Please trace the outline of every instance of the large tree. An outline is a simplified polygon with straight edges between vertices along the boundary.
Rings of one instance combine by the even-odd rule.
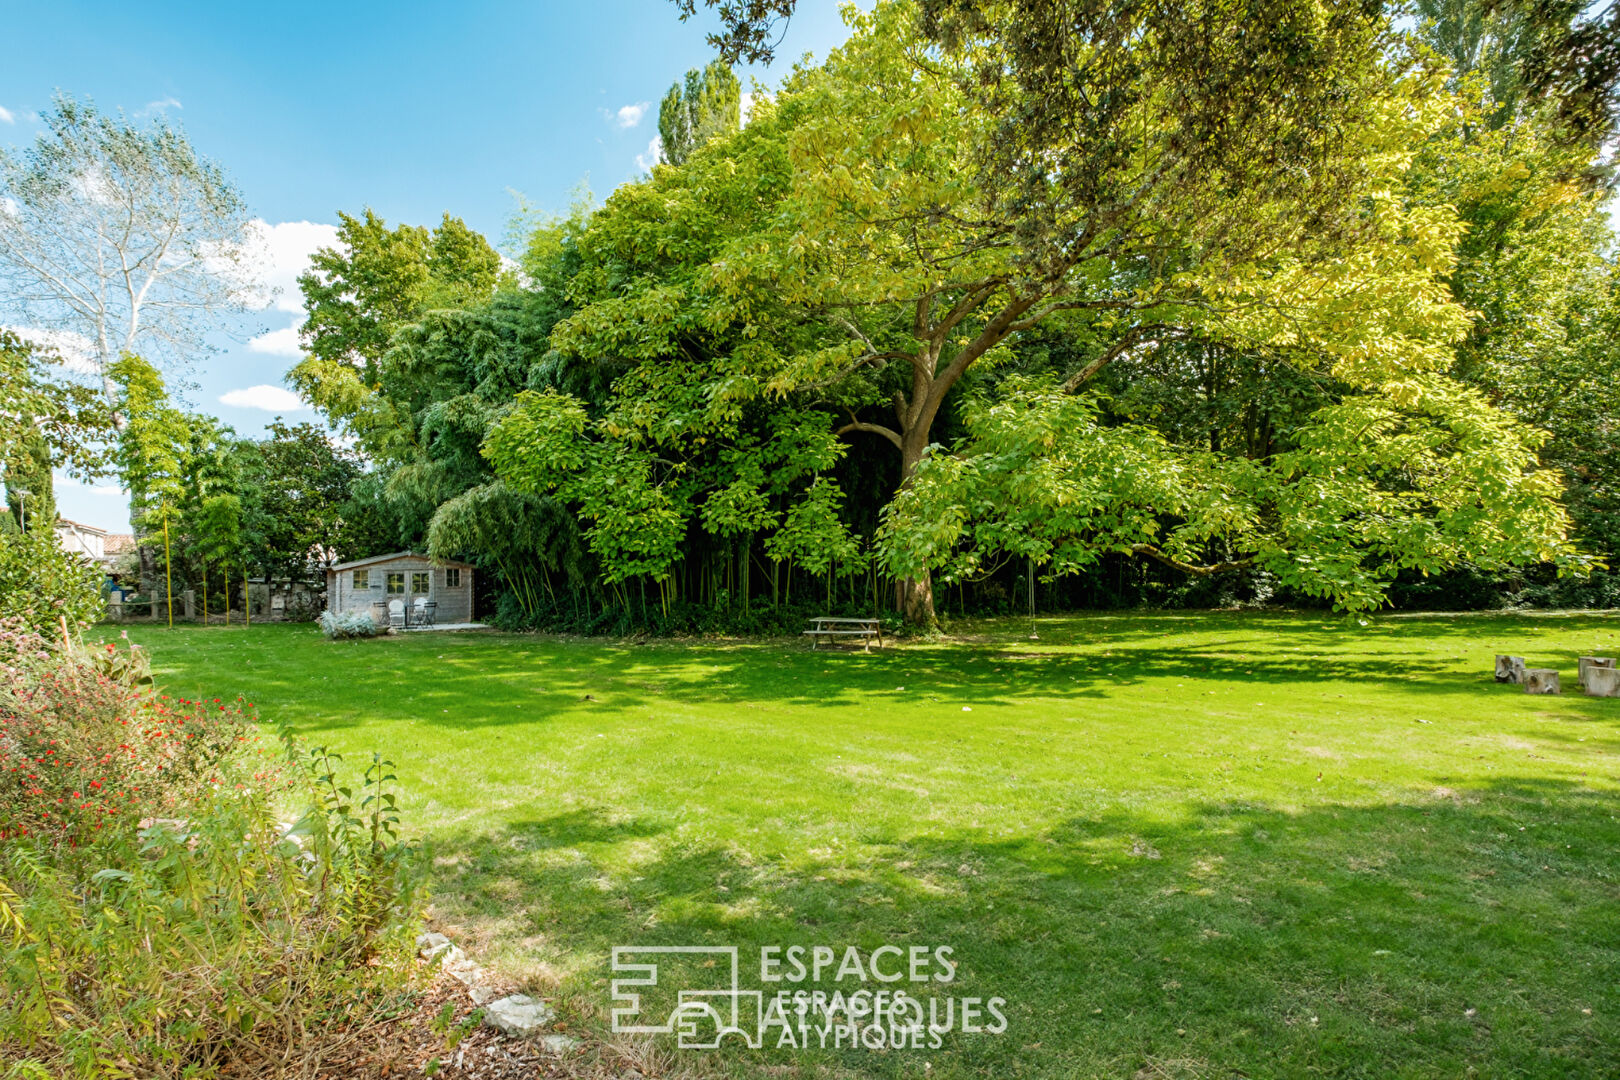
[[[1582,179],[1600,171],[1600,156],[1586,145],[1562,139],[1549,107],[1525,100],[1511,85],[1505,91],[1487,69],[1458,79],[1458,108],[1418,157],[1408,182],[1411,199],[1454,206],[1467,229],[1458,247],[1458,267],[1447,279],[1458,302],[1474,314],[1468,333],[1457,349],[1455,374],[1522,419],[1552,434],[1539,456],[1562,471],[1581,539],[1611,559],[1620,549],[1620,498],[1613,479],[1620,471],[1620,441],[1613,430],[1614,384],[1620,373],[1614,234],[1610,223],[1611,193]]]
[[[163,592],[172,622],[173,592],[173,541],[187,495],[187,483],[196,420],[171,402],[165,381],[156,367],[142,358],[128,354],[109,367],[108,375],[118,392],[113,407],[124,419],[115,448],[115,462],[122,485],[130,493],[132,525],[141,533],[158,532],[163,556]],[[141,590],[150,593],[156,590],[154,565],[149,546],[141,545]]]
[[[267,426],[267,437],[256,442],[257,481],[254,499],[264,518],[264,553],[269,572],[298,578],[307,575],[313,566],[366,555],[371,539],[362,529],[362,516],[351,507],[355,488],[365,469],[359,453],[336,442],[325,428],[312,423],[287,424],[278,418]]]
[[[139,353],[162,366],[183,366],[207,350],[205,335],[228,313],[246,308],[252,252],[245,242],[246,205],[219,166],[198,154],[187,137],[160,116],[140,125],[64,95],[42,115],[44,129],[30,148],[18,154],[0,149],[0,320],[45,336],[89,368],[110,408],[119,396],[112,369],[120,357]]]
[[[1321,427],[1343,439],[1358,420],[1380,431],[1402,423],[1389,414],[1421,400],[1465,425],[1478,402],[1457,403],[1436,376],[1466,320],[1443,288],[1459,226],[1446,210],[1406,206],[1398,191],[1413,152],[1446,107],[1439,73],[1403,56],[1380,22],[1353,6],[1204,7],[1180,20],[1145,18],[1127,28],[1083,22],[1048,67],[1057,84],[981,86],[1003,25],[957,24],[945,50],[920,31],[909,4],[879,4],[824,66],[797,73],[739,136],[613,195],[581,244],[586,264],[573,285],[581,308],[552,334],[558,352],[620,371],[613,398],[595,415],[552,394],[529,397],[494,431],[487,450],[513,486],[574,491],[598,533],[609,525],[643,551],[641,571],[656,575],[701,494],[682,494],[712,439],[750,448],[711,481],[729,505],[765,504],[745,462],[795,461],[806,478],[826,467],[824,443],[805,439],[806,412],[843,414],[827,433],[890,444],[903,491],[912,488],[954,390],[1011,362],[1018,337],[1059,316],[1087,346],[1053,388],[1072,395],[1114,360],[1192,336],[1267,349],[1303,368],[1319,367],[1367,395]],[[910,618],[932,619],[931,575],[961,536],[926,543],[897,520],[886,555]],[[1258,524],[1208,516],[1170,533],[1144,526],[1097,541],[1199,570],[1193,543],[1224,529],[1254,539]],[[1370,580],[1323,573],[1301,579],[1355,607],[1373,599],[1381,570]],[[1266,534],[1266,559],[1310,563],[1310,527]],[[1039,126],[1040,95],[1074,101],[1067,128]],[[1514,549],[1542,554],[1556,547],[1556,519],[1530,541]],[[1245,511],[1263,518],[1282,496],[1277,489]],[[1252,35],[1252,19],[1260,13],[1286,33]],[[1371,467],[1342,446],[1320,458]],[[1507,430],[1497,458],[1511,460],[1521,438]],[[1017,385],[1014,395],[1046,402],[1039,386]],[[1348,486],[1333,512],[1350,514]],[[592,472],[614,481],[580,488]]]
[[[736,133],[740,126],[740,85],[729,64],[722,60],[715,60],[704,68],[688,70],[683,83],[677,80],[661,102],[658,122],[663,160],[674,165],[682,165],[692,152],[712,139]]]
[[[431,309],[458,309],[490,298],[501,272],[500,257],[482,236],[446,213],[437,229],[406,225],[391,228],[368,208],[360,218],[339,212],[338,244],[315,252],[309,271],[298,279],[308,315],[299,333],[306,356],[288,376],[308,400],[341,423],[357,413],[377,377],[377,367],[397,330]]]

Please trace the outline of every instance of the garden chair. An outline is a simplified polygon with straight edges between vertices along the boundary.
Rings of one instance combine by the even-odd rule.
[[[431,627],[435,625],[437,603],[433,601],[418,599],[415,604],[416,610],[416,622],[418,626]]]
[[[391,629],[397,628],[402,629],[406,628],[408,624],[405,605],[403,601],[396,599],[388,602],[388,624]]]

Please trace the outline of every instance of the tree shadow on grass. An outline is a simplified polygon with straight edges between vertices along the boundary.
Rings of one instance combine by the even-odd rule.
[[[750,850],[745,822],[725,841],[648,821],[621,822],[587,810],[434,837],[434,855],[457,870],[435,884],[442,913],[465,926],[500,925],[487,944],[506,958],[534,958],[567,973],[559,990],[586,1026],[606,1026],[610,951],[615,945],[738,945],[751,975],[760,945],[952,946],[961,969],[948,994],[1006,997],[1006,1035],[955,1035],[931,1052],[737,1051],[699,1062],[704,1073],[789,1075],[1030,1077],[1115,1076],[1564,1077],[1613,1075],[1620,1038],[1620,921],[1613,917],[1620,827],[1613,794],[1546,780],[1506,779],[1465,790],[1438,790],[1381,806],[1320,805],[1299,811],[1253,803],[1191,803],[1174,822],[1121,808],[1036,828],[883,835],[836,843],[819,832],[787,851]],[[672,1002],[648,997],[649,1011]]]
[[[1153,680],[1309,690],[1332,684],[1398,691],[1431,699],[1511,693],[1491,681],[1491,651],[1517,652],[1566,672],[1572,697],[1576,651],[1548,653],[1539,636],[1549,632],[1610,635],[1620,630],[1620,618],[1595,614],[1546,619],[1499,616],[1391,618],[1364,629],[1324,615],[1190,612],[1066,617],[1042,620],[1040,642],[1029,642],[1005,620],[970,640],[853,655],[811,652],[798,642],[663,642],[644,646],[534,635],[412,637],[355,643],[326,643],[278,627],[259,636],[176,630],[207,659],[173,684],[178,692],[194,692],[195,669],[207,668],[210,695],[246,693],[261,700],[298,703],[294,716],[314,716],[309,725],[341,730],[386,715],[410,716],[432,726],[469,729],[532,724],[574,709],[655,711],[662,701],[704,707],[745,703],[824,707],[917,700],[921,694],[948,705],[1012,705],[1036,699],[1100,699]],[[1620,718],[1620,703],[1590,700],[1578,706],[1582,716],[1596,720]],[[153,633],[162,664],[164,635]]]

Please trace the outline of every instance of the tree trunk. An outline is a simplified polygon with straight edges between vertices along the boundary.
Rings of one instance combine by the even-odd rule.
[[[926,569],[916,576],[897,581],[897,604],[906,623],[931,628],[936,624],[936,619],[931,574]]]
[[[930,571],[926,568],[913,577],[901,579],[896,582],[896,601],[905,623],[932,630],[937,624],[937,619]],[[914,425],[903,434],[901,488],[908,486],[912,481],[927,445],[934,410],[930,409],[922,422]]]
[[[156,597],[156,570],[155,549],[144,541],[148,536],[137,533],[136,538],[138,561],[138,588],[143,594]]]

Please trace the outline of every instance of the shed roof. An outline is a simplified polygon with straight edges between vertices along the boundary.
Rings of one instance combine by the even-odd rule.
[[[472,564],[451,559],[432,559],[425,554],[409,551],[403,551],[355,560],[334,565],[328,568],[329,572],[335,572],[377,564],[397,559],[408,558],[427,560],[438,566],[449,566],[470,569],[475,569]]]

